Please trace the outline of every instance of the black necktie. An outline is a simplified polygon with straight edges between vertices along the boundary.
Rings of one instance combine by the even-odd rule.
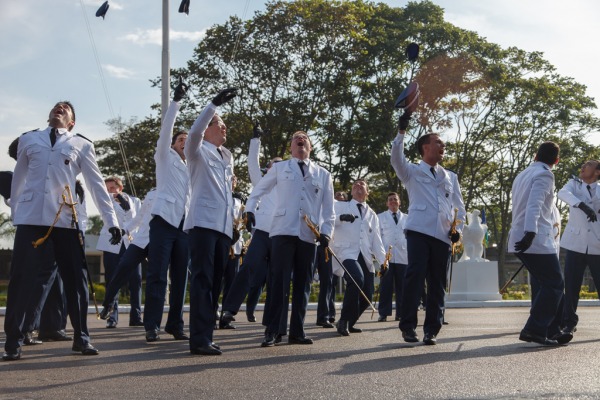
[[[431,167],[430,170],[434,178],[436,178],[436,175],[434,167]]]
[[[593,197],[591,187],[590,185],[587,185],[587,189],[591,197]]]
[[[393,218],[396,224],[398,223],[398,220],[397,213],[394,212],[393,214]]]
[[[217,148],[217,150],[223,160],[223,157],[222,150],[219,148]]]
[[[357,205],[361,218],[363,217],[363,205],[361,203],[357,203]]]
[[[53,147],[56,141],[56,133],[57,129],[56,128],[52,128],[50,132],[50,136],[51,146]]]
[[[305,163],[301,161],[299,162],[298,163],[298,164],[302,173],[303,178],[305,175],[304,169]]]

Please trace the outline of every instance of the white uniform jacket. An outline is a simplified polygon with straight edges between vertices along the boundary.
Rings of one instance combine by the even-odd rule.
[[[379,224],[381,231],[381,237],[386,253],[391,245],[392,247],[390,263],[404,264],[408,264],[407,253],[407,245],[406,238],[404,234],[404,224],[407,218],[407,215],[399,211],[397,213],[398,223],[395,222],[391,211],[390,210],[378,214]]]
[[[149,243],[149,232],[150,228],[149,224],[152,218],[151,210],[157,193],[156,189],[152,189],[147,193],[145,198],[142,203],[141,207],[136,216],[127,223],[124,228],[129,231],[134,240],[130,242],[143,250]]]
[[[111,196],[114,208],[120,227],[124,228],[130,220],[136,217],[141,207],[141,201],[137,198],[122,192],[121,195],[129,202],[130,208],[127,212],[121,207],[114,197]],[[100,233],[96,249],[101,251],[105,251],[117,254],[120,252],[121,245],[113,245],[109,242],[112,236],[108,230],[109,226],[104,225]],[[129,246],[130,242],[127,232],[122,238],[121,244],[124,244],[126,248]]]
[[[406,160],[404,153],[404,135],[398,134],[392,144],[391,164],[407,190],[409,198],[408,218],[405,223],[405,229],[422,233],[436,238],[446,243],[451,244],[449,234],[454,217],[454,208],[458,209],[457,219],[465,222],[466,213],[456,174],[438,165],[434,166],[436,171],[435,179],[430,170],[431,166],[423,161],[418,164],[411,163]],[[457,231],[461,232],[464,222],[457,225]]]
[[[308,227],[304,219],[306,214],[313,223],[318,224],[322,218],[321,232],[329,237],[333,235],[335,216],[333,204],[333,186],[331,174],[323,168],[308,160],[308,167],[303,178],[297,159],[292,158],[285,161],[274,164],[268,172],[254,188],[247,202],[246,207],[248,211],[255,212],[259,201],[273,190],[275,194],[275,207],[272,223],[269,230],[270,236],[285,235],[297,236],[304,241],[314,243],[315,236]]]
[[[269,232],[271,226],[273,213],[275,208],[275,202],[276,192],[272,190],[272,191],[262,197],[255,214],[256,223],[255,228],[265,232]],[[260,138],[254,138],[250,140],[248,159],[248,169],[252,185],[256,186],[263,176],[260,167],[259,158]]]
[[[509,234],[507,252],[515,252],[514,245],[523,238],[526,231],[537,233],[531,246],[524,252],[530,254],[558,254],[558,243],[555,239],[555,230],[554,226],[555,220],[553,211],[554,207],[554,175],[548,165],[542,162],[534,162],[515,178],[512,188],[512,222]]]
[[[335,233],[330,247],[341,261],[348,260],[358,260],[361,253],[369,271],[375,273],[375,266],[372,260],[375,258],[379,265],[383,264],[386,252],[382,242],[380,231],[379,221],[375,212],[365,203],[363,203],[363,216],[361,219],[357,204],[357,200],[353,200],[346,202],[335,201],[334,207],[336,216],[335,225]],[[340,221],[339,216],[343,214],[350,214],[357,217],[353,223]],[[334,273],[339,276],[339,271]],[[337,263],[333,265],[337,268]]]
[[[587,184],[578,179],[570,179],[565,186],[558,193],[558,198],[569,205],[569,218],[560,242],[562,248],[584,254],[600,255],[600,222],[589,222],[585,213],[574,206],[582,202],[584,203],[597,213],[600,209],[600,194],[597,193],[598,185],[596,182],[590,184],[592,196],[587,189]]]
[[[11,209],[14,226],[23,225],[50,226],[54,221],[65,194],[65,186],[69,185],[74,198],[76,198],[75,190],[76,178],[81,172],[88,188],[87,194],[91,196],[102,217],[104,224],[109,227],[119,227],[113,206],[96,162],[94,146],[90,141],[65,129],[59,129],[54,147],[51,146],[49,135],[51,128],[49,127],[41,131],[32,131],[19,137],[17,163],[14,170],[11,188]],[[72,213],[67,206],[63,206],[60,216],[55,226],[63,228],[75,228],[72,224]]]
[[[172,132],[175,121],[179,108],[179,102],[171,102],[163,120],[154,158],[156,162],[156,177],[157,185],[156,189],[157,193],[152,207],[151,214],[160,216],[171,225],[178,228],[182,220],[188,212],[191,192],[190,185],[190,175],[186,163],[175,150],[171,148]]]
[[[192,191],[189,213],[183,226],[186,231],[195,227],[210,229],[223,233],[231,238],[233,234],[233,203],[232,190],[233,160],[231,152],[225,148],[221,146],[222,158],[216,146],[204,140],[204,133],[215,113],[217,107],[211,102],[203,110],[190,129],[184,152],[188,161],[190,172]]]

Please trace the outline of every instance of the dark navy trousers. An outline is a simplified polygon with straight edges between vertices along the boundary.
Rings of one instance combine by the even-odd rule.
[[[450,245],[440,240],[425,234],[408,230],[406,234],[408,255],[408,263],[404,279],[402,298],[400,309],[400,320],[399,327],[401,331],[407,331],[416,330],[418,320],[417,313],[426,280],[427,283],[426,314],[423,329],[425,334],[437,335],[442,327],[445,303],[445,287],[447,268],[450,255]]]
[[[272,248],[271,259],[271,284],[270,289],[267,293],[267,301],[272,317],[266,328],[267,333],[287,335],[290,289],[290,281],[292,284],[292,307],[289,328],[289,335],[296,337],[305,337],[304,323],[310,291],[310,286],[314,272],[314,267],[316,251],[316,244],[302,241],[297,236],[280,235],[271,237]]]
[[[258,302],[263,288],[267,280],[271,247],[271,240],[267,232],[260,230],[254,230],[250,244],[245,255],[228,293],[224,298],[223,305],[223,309],[236,315],[245,299],[246,299],[246,314],[253,315]]]
[[[365,310],[369,307],[369,302],[360,293],[359,289],[363,291],[367,298],[371,301],[373,296],[374,288],[374,273],[370,272],[365,262],[362,254],[360,253],[357,260],[345,259],[343,264],[347,271],[344,275],[346,282],[346,289],[342,305],[340,320],[348,321],[351,327],[355,324]]]
[[[600,291],[600,255],[592,255],[566,250],[565,267],[564,271],[565,289],[565,295],[561,326],[569,330],[573,330],[577,325],[579,318],[576,312],[578,304],[580,292],[586,267],[590,269],[596,288]]]
[[[544,337],[550,338],[554,335],[559,332],[560,313],[564,295],[564,281],[557,254],[541,254],[515,253],[529,271],[532,289],[532,295],[530,315],[525,325],[524,329],[534,334]]]
[[[64,286],[57,269],[51,274],[47,283],[44,287],[39,303],[35,305],[27,311],[26,320],[24,324],[24,332],[31,332],[37,329],[42,337],[45,334],[51,334],[66,328],[67,319],[66,298],[64,291]]]
[[[130,322],[137,322],[142,320],[141,309],[141,263],[148,255],[148,245],[143,249],[134,244],[130,244],[121,256],[117,265],[112,274],[112,278],[107,282],[105,298],[103,304],[104,307],[112,306],[116,309],[118,301],[119,290],[129,281],[131,301]],[[132,290],[132,285],[137,286],[135,283],[139,277],[140,283],[139,291]]]
[[[191,257],[190,268],[191,272],[190,299],[190,349],[208,346],[213,342],[213,334],[215,323],[215,315],[217,310],[223,272],[226,266],[232,239],[221,232],[209,229],[195,227],[188,232]]]
[[[379,315],[383,317],[392,316],[392,300],[394,293],[396,300],[396,317],[399,317],[402,298],[404,276],[407,268],[407,264],[391,263],[390,262],[388,270],[380,280],[380,294],[378,310]]]
[[[82,251],[76,229],[54,228],[45,242],[36,248],[32,247],[33,242],[43,237],[48,231],[49,226],[18,225],[16,230],[7,296],[7,302],[4,326],[6,335],[5,350],[9,352],[14,352],[22,346],[24,337],[24,325],[27,311],[32,307],[39,304],[46,286],[57,268],[63,280],[69,317],[74,330],[74,344],[83,345],[90,342],[87,320],[88,299],[87,272],[84,268]]]
[[[335,294],[334,277],[332,269],[332,257],[330,254],[327,261],[325,261],[325,251],[323,246],[319,245],[317,248],[316,261],[316,266],[319,276],[319,292],[317,312],[317,322],[325,322],[329,320],[329,318],[335,318],[336,313],[335,306]]]
[[[148,257],[149,261],[146,282],[146,294],[143,321],[146,331],[156,331],[160,330],[167,287],[167,272],[169,272],[170,280],[169,311],[165,328],[173,332],[182,332],[184,327],[183,316],[183,310],[187,281],[189,259],[189,248],[188,235],[182,230],[183,219],[178,227],[174,227],[159,216],[154,216],[150,223],[150,238],[148,250]]]
[[[141,266],[138,262],[135,267],[129,269],[129,275],[126,276],[126,281],[122,283],[120,287],[127,282],[130,296],[130,304],[131,308],[130,315],[130,322],[136,322],[141,321],[141,298],[142,276]],[[122,258],[126,251],[126,246],[122,243],[118,254],[105,251],[103,253],[106,285],[108,285],[116,276]],[[108,316],[108,321],[118,322],[118,296],[114,296],[113,312]]]

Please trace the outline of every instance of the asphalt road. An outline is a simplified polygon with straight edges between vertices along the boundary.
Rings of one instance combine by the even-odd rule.
[[[150,344],[145,343],[143,328],[119,327],[113,330],[104,329],[104,321],[89,318],[93,343],[101,352],[99,356],[86,357],[70,352],[71,343],[60,342],[24,347],[22,361],[0,363],[0,399],[149,399],[158,398],[179,399],[403,399],[407,398],[430,399],[600,398],[600,333],[600,307],[580,307],[580,323],[574,339],[567,347],[549,348],[518,341],[518,334],[528,315],[528,307],[504,307],[499,308],[460,308],[447,310],[448,325],[443,327],[436,346],[403,343],[395,321],[379,323],[367,312],[357,325],[364,329],[363,333],[339,338],[333,329],[315,327],[315,311],[309,311],[306,321],[307,335],[316,340],[313,345],[289,345],[285,342],[272,348],[260,348],[263,332],[260,324],[246,322],[243,312],[236,330],[215,331],[215,341],[222,346],[223,356],[210,357],[190,355],[187,343],[171,340],[171,336],[163,333],[161,342]]]

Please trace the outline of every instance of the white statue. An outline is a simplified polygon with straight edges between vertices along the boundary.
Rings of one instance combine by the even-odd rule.
[[[489,262],[489,260],[483,258],[483,240],[488,229],[487,225],[481,223],[480,212],[479,210],[475,210],[471,213],[467,213],[468,220],[469,224],[464,226],[462,234],[462,241],[464,250],[462,256],[458,262],[470,261],[483,262]]]

